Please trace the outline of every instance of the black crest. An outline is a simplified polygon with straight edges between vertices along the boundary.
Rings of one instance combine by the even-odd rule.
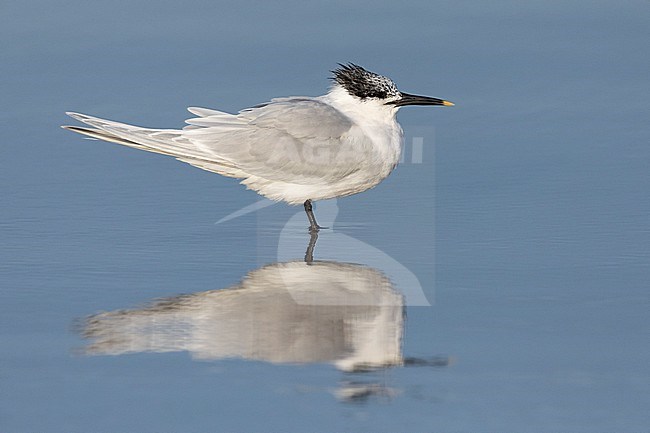
[[[395,84],[388,78],[378,74],[368,71],[362,67],[352,63],[346,64],[339,64],[340,67],[332,71],[334,75],[333,80],[347,90],[350,94],[358,97],[363,100],[369,98],[385,99],[398,96],[400,94]]]

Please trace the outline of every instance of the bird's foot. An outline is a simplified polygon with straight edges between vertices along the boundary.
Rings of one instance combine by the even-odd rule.
[[[308,232],[311,234],[317,233],[322,229],[329,229],[329,227],[320,226],[318,225],[314,225],[316,226],[312,226],[308,227]]]

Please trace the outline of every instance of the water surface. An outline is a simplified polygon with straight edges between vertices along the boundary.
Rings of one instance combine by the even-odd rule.
[[[360,2],[317,7],[297,2],[264,5],[204,2],[143,4],[32,1],[4,5],[0,30],[3,42],[0,183],[3,204],[0,208],[0,430],[9,432],[400,431],[645,431],[649,426],[650,350],[647,342],[650,269],[650,173],[647,35],[649,6],[642,2],[461,2],[448,5],[422,1],[400,6]],[[235,182],[159,156],[88,140],[59,129],[69,109],[152,127],[180,127],[190,104],[234,111],[278,96],[322,93],[327,85],[327,71],[349,60],[390,76],[405,90],[456,101],[456,108],[405,108],[399,116],[407,136],[404,163],[379,187],[356,196],[317,204],[316,213],[333,222],[317,239],[312,265],[304,261],[309,239],[302,210],[280,204],[219,224],[215,222],[260,198]],[[258,273],[271,269],[289,272],[271,285]],[[419,141],[424,146],[421,164],[415,157]]]

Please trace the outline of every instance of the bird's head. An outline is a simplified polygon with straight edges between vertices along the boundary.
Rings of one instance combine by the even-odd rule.
[[[351,96],[363,101],[371,100],[397,108],[408,105],[434,105],[453,106],[454,104],[448,101],[436,98],[416,95],[400,92],[395,84],[390,78],[368,71],[362,67],[352,63],[338,65],[341,66],[333,71],[333,78],[334,82],[345,90]]]

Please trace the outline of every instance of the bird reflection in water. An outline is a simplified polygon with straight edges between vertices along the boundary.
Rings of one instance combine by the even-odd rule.
[[[276,363],[333,363],[340,371],[351,372],[368,371],[402,365],[445,365],[448,358],[422,359],[405,358],[401,355],[405,315],[404,296],[396,290],[390,280],[380,271],[363,265],[313,260],[317,234],[312,234],[304,261],[292,261],[270,264],[249,273],[237,284],[228,288],[195,293],[157,300],[142,308],[102,312],[86,318],[82,326],[82,336],[90,341],[82,352],[92,355],[118,355],[130,353],[188,351],[194,359],[205,360],[238,358]],[[396,391],[376,383],[346,382],[335,393],[344,401],[360,401],[372,396],[392,396]]]

